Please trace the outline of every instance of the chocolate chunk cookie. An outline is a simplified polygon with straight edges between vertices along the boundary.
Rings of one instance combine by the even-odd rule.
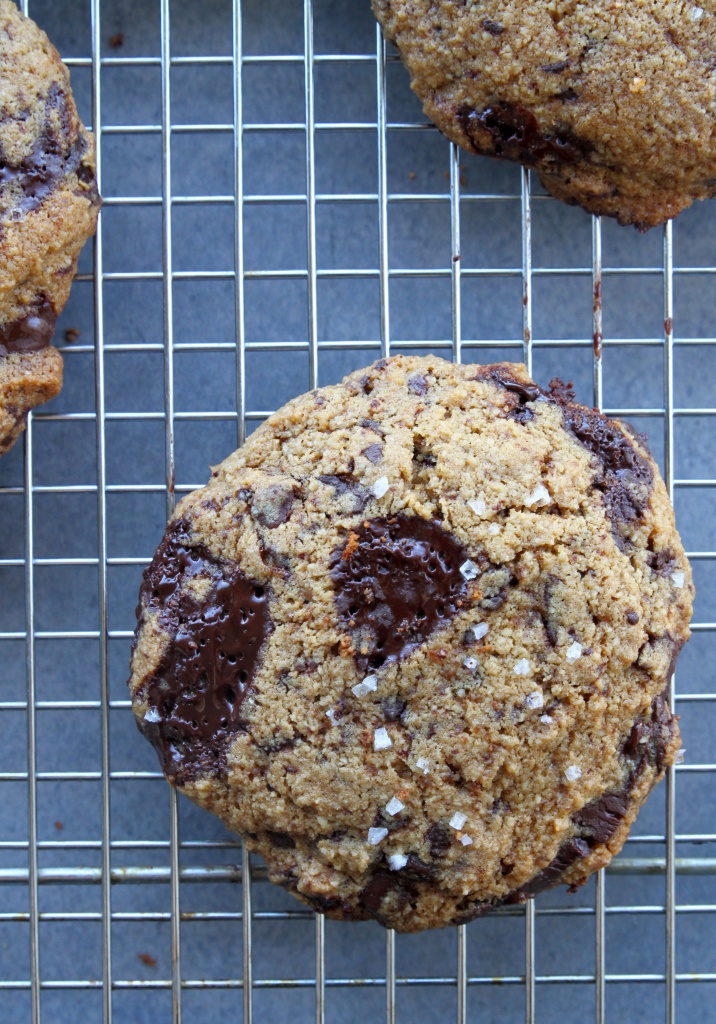
[[[674,759],[680,740],[666,696],[677,655],[688,635],[694,587],[663,482],[641,436],[575,402],[570,387],[554,380],[548,391],[536,386],[520,365],[456,366],[440,359],[394,357],[295,400],[275,414],[214,472],[208,486],[181,501],[141,587],[130,687],[136,722],[155,747],[168,781],[239,833],[267,860],[270,878],[332,918],[373,919],[406,932],[467,921],[498,905],[518,903],[560,882],[577,886],[619,851],[644,799]]]
[[[644,229],[659,224],[693,202],[716,194],[716,147],[712,136],[716,100],[712,71],[716,58],[716,4],[712,0],[696,3],[668,0],[615,3],[611,0],[536,2],[518,0],[373,0],[373,9],[388,38],[396,44],[426,112],[450,139],[472,152],[518,161],[537,170],[545,189],[558,198]]]
[[[68,297],[80,250],[95,229],[99,203],[95,178],[94,141],[79,120],[70,89],[69,73],[44,33],[9,0],[0,0],[0,454],[6,451],[23,431],[28,410],[58,394],[62,384],[62,357],[51,345],[56,320]]]

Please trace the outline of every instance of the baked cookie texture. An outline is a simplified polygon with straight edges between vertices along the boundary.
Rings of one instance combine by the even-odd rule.
[[[99,203],[95,174],[94,139],[79,120],[70,88],[69,72],[45,34],[9,0],[0,0],[0,455],[10,447],[24,429],[27,411],[57,395],[62,385],[62,357],[51,345],[56,320],[68,297],[80,250],[95,229]]]
[[[646,228],[659,224],[693,203],[716,193],[716,82],[712,73],[716,57],[716,3],[712,0],[695,3],[678,0],[641,0],[637,2],[550,0],[372,0],[374,11],[387,37],[396,44],[427,114],[449,138],[471,152],[515,160],[534,168],[549,193],[596,214],[615,216],[621,223]]]
[[[129,686],[138,727],[155,746],[168,781],[237,832],[267,861],[269,877],[330,918],[374,919],[404,932],[468,921],[501,904],[518,903],[559,882],[577,886],[619,851],[647,795],[674,760],[681,741],[666,697],[676,658],[688,635],[694,587],[664,485],[642,436],[574,402],[570,388],[556,381],[543,392],[520,365],[454,365],[439,358],[394,357],[287,403],[211,474],[210,484],[181,501],[142,583]]]

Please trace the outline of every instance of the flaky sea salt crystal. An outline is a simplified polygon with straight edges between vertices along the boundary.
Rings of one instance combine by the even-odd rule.
[[[368,675],[359,683],[355,684],[352,688],[352,692],[358,697],[364,697],[369,693],[377,690],[378,683],[378,679],[376,675]]]
[[[489,627],[487,623],[483,622],[479,622],[472,625],[470,628],[475,640],[480,640],[487,634]]]
[[[370,489],[376,498],[380,498],[384,496],[389,489],[389,481],[387,476],[382,476],[374,482]]]
[[[430,769],[430,762],[427,758],[420,756],[416,761],[416,767],[423,772],[424,776],[428,774]]]
[[[387,837],[389,830],[383,827],[371,827],[368,831],[368,842],[372,845],[376,846]]]
[[[161,716],[157,708],[151,707],[147,710],[144,716],[144,721],[151,723],[157,723],[161,721]]]
[[[460,843],[464,846],[472,845],[473,841],[471,837],[467,834],[463,834],[460,838]]]
[[[702,19],[704,15],[704,9],[699,6],[692,6],[690,13],[690,17],[692,21],[698,21]]]
[[[326,715],[333,726],[337,724],[337,719],[335,709],[331,708],[326,711]]]
[[[385,807],[385,811],[391,816],[394,816],[404,809],[405,805],[396,797],[394,795]]]
[[[550,504],[552,499],[547,489],[543,484],[539,484],[524,500],[524,504],[528,507],[535,505],[541,507]]]
[[[397,871],[405,867],[408,861],[408,856],[404,854],[393,854],[388,857],[388,863],[392,871]]]
[[[500,533],[500,525],[496,524],[491,524],[488,528],[488,534],[495,536]]]
[[[685,763],[685,758],[686,748],[682,747],[676,752],[675,759],[675,764],[679,765]]]
[[[461,830],[467,820],[467,816],[461,812],[455,812],[449,823],[451,827],[457,830]]]
[[[386,727],[380,727],[374,731],[374,748],[376,751],[388,749],[392,746],[392,741]]]
[[[684,587],[685,579],[685,573],[682,571],[676,571],[671,574],[671,578],[674,585],[678,590]]]
[[[479,570],[475,563],[468,559],[460,567],[460,572],[467,581],[475,579],[478,575]]]
[[[528,707],[534,709],[541,708],[544,704],[544,700],[542,692],[538,690],[531,693],[526,697],[525,702]]]
[[[573,663],[581,657],[583,648],[580,642],[574,641],[565,653],[566,658],[569,663]]]
[[[525,658],[521,658],[515,665],[514,668],[514,672],[516,675],[525,676],[529,674],[531,670],[529,661]]]
[[[578,780],[582,776],[582,772],[580,768],[576,765],[569,765],[565,771],[565,775],[569,782],[573,782]]]
[[[468,505],[476,515],[481,516],[485,514],[486,508],[486,502],[482,499],[472,499],[474,500],[468,501]]]
[[[547,725],[552,724],[553,720],[553,719],[550,715],[546,714],[545,714],[540,717],[540,720],[542,723]]]
[[[463,661],[463,666],[468,669],[468,671],[474,673],[478,667],[478,661],[473,657],[468,657]]]

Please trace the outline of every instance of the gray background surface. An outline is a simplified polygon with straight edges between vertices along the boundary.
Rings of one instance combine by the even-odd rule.
[[[105,642],[108,660],[111,866],[169,866],[169,793],[151,749],[136,733],[124,686],[139,579],[167,520],[166,394],[174,400],[176,493],[197,487],[238,442],[235,230],[243,230],[246,428],[310,385],[309,234],[307,211],[303,5],[297,0],[246,0],[242,18],[244,58],[282,57],[243,64],[243,208],[234,205],[234,110],[231,0],[170,2],[171,234],[163,228],[162,49],[159,0],[102,0],[99,13],[102,187],[101,302],[95,309],[91,244],[57,333],[78,327],[81,337],[67,351],[63,394],[35,416],[27,439],[0,462],[0,876],[0,1009],[3,1022],[31,1021],[31,918],[28,729],[35,722],[38,865],[73,870],[74,883],[39,885],[41,1010],[46,1022],[102,1021],[102,887],[80,883],[76,869],[100,867],[103,840],[101,670]],[[381,320],[376,31],[367,0],[314,0],[315,226],[317,382],[325,385],[379,356],[382,329],[392,351],[453,351],[450,146],[425,120],[398,61],[387,64],[387,320]],[[677,686],[687,763],[676,775],[677,856],[714,857],[715,824],[712,762],[716,703],[687,696],[716,693],[713,674],[716,528],[712,487],[716,473],[713,330],[716,205],[709,202],[685,212],[674,225],[674,469],[678,520],[687,550],[702,554],[694,562],[699,630],[681,657]],[[462,155],[460,179],[462,359],[484,362],[523,355],[521,169]],[[603,223],[604,406],[627,412],[661,459],[664,451],[664,232],[643,234]],[[579,399],[592,404],[592,220],[545,197],[532,179],[533,370],[541,385],[557,374],[575,382]],[[664,878],[611,873],[606,878],[606,1020],[614,1024],[650,1024],[666,1019]],[[242,888],[238,883],[185,882],[180,886],[182,1004],[185,1022],[243,1020]],[[159,1024],[172,1021],[170,885],[113,885],[111,893],[114,1021]],[[253,883],[254,1022],[313,1021],[315,1000],[315,920],[287,895],[259,880]],[[553,1024],[592,1020],[595,1012],[595,880],[577,894],[549,893],[537,901],[536,1020]],[[525,927],[522,909],[473,923],[467,930],[467,1020],[489,1024],[524,1020]],[[385,1018],[386,936],[377,924],[327,924],[325,1011],[329,1023]],[[677,875],[677,1020],[716,1021],[709,980],[716,979],[716,876]],[[457,931],[396,937],[397,1021],[453,1020],[456,1012]],[[92,121],[91,8],[87,0],[30,0],[30,11],[70,61],[75,94],[85,120]],[[217,822],[181,798],[179,804],[181,866],[237,864],[242,851]],[[642,813],[623,856],[664,858],[665,785]],[[106,526],[108,638],[102,632],[98,526]],[[28,721],[28,665],[33,657],[36,708]],[[98,457],[105,447],[105,490],[98,496]],[[165,307],[174,361],[165,361]],[[35,590],[30,619],[26,601],[30,578]],[[105,406],[98,433],[98,392]]]

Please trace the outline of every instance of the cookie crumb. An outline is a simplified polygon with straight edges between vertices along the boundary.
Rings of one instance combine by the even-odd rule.
[[[64,334],[65,339],[68,344],[71,344],[77,341],[81,335],[81,329],[74,327],[69,327],[65,329]]]
[[[148,953],[144,952],[137,954],[138,959],[146,966],[154,969],[157,965],[157,959]]]
[[[119,48],[123,46],[125,40],[125,36],[123,32],[118,32],[109,37],[109,45],[113,48]]]

